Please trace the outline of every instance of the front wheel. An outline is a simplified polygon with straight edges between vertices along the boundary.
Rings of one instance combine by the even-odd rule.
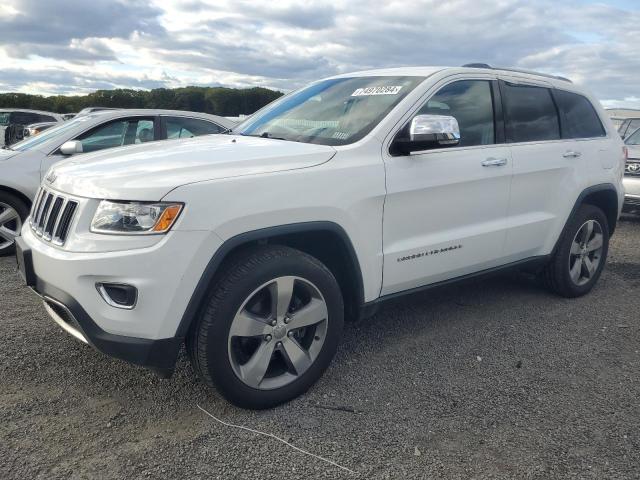
[[[581,206],[574,217],[570,220],[551,260],[544,270],[544,278],[550,289],[562,296],[571,298],[584,295],[591,290],[601,275],[607,257],[609,241],[609,229],[607,219],[602,210],[597,207],[585,204]]]
[[[328,366],[336,351],[342,331],[344,310],[341,291],[332,273],[318,260],[302,252],[283,246],[264,246],[246,251],[229,262],[216,282],[200,317],[188,339],[188,351],[196,370],[207,383],[215,387],[230,401],[239,407],[259,409],[272,407],[292,399],[303,393],[319,379]]]
[[[20,235],[22,226],[29,214],[29,207],[19,198],[11,193],[0,191],[0,257],[14,253],[15,249],[15,238]]]

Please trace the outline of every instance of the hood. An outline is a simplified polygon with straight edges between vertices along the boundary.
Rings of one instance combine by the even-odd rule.
[[[229,135],[211,135],[187,139],[154,142],[149,144],[132,146],[79,155],[54,165],[44,179],[50,186],[63,192],[85,197],[95,198],[157,201],[179,185],[238,176],[261,174],[294,169],[306,168],[326,162],[334,156],[335,151],[332,147],[271,139]]]

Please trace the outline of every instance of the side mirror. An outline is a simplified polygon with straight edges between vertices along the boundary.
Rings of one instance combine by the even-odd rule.
[[[81,142],[76,140],[68,141],[62,144],[60,148],[60,152],[64,155],[72,155],[80,153],[83,153],[83,147]]]
[[[407,135],[406,129],[403,129],[403,135],[395,139],[392,146],[392,153],[408,155],[412,152],[441,147],[458,145],[460,140],[460,132],[457,120],[453,116],[433,115],[418,115],[412,119],[409,126]]]

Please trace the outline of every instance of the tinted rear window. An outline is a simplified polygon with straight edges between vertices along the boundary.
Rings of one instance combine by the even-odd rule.
[[[580,95],[560,90],[556,90],[554,93],[560,110],[564,115],[563,129],[562,134],[563,138],[586,138],[601,137],[606,135],[605,131],[595,110],[587,98]]]
[[[507,138],[508,142],[523,142],[553,140],[560,139],[560,126],[556,108],[549,89],[541,87],[517,85],[504,82],[503,87],[505,110]]]
[[[27,125],[38,122],[40,115],[29,112],[12,112],[10,119],[11,123],[19,124],[23,125]]]

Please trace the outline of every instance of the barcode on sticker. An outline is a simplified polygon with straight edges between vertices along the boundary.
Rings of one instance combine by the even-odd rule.
[[[378,86],[376,87],[371,87],[359,88],[354,91],[351,96],[358,96],[381,95],[397,95],[403,86]]]

